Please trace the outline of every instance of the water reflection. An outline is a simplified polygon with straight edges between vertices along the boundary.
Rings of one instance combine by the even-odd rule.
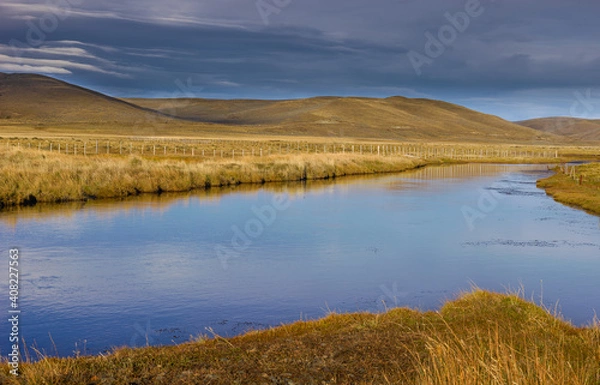
[[[314,194],[332,192],[334,186],[347,186],[359,181],[368,180],[374,176],[359,175],[336,179],[260,184],[243,184],[234,186],[216,187],[210,189],[176,193],[146,194],[118,199],[93,200],[52,204],[40,204],[33,206],[17,206],[0,209],[0,222],[10,227],[16,227],[20,222],[33,220],[42,221],[47,218],[52,219],[60,218],[65,220],[76,218],[76,214],[87,212],[108,219],[114,214],[127,213],[142,209],[149,209],[156,212],[167,212],[172,205],[197,200],[207,204],[218,204],[226,195],[235,194],[255,195],[262,191],[270,192],[274,194],[286,193],[295,196],[302,194],[309,190]]]

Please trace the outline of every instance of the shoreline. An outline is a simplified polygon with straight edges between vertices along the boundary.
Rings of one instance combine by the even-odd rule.
[[[124,385],[134,383],[171,384],[222,384],[245,383],[288,384],[302,383],[349,384],[401,383],[412,384],[461,384],[492,383],[498,375],[523,383],[596,383],[600,378],[600,361],[598,347],[600,324],[596,323],[586,327],[576,327],[548,310],[522,298],[522,293],[503,294],[475,289],[446,302],[436,311],[420,311],[407,308],[395,308],[382,313],[334,313],[318,320],[300,321],[260,331],[252,331],[236,337],[202,336],[183,344],[140,348],[119,348],[108,354],[65,358],[41,357],[39,361],[21,363],[19,377],[10,376],[8,363],[4,362],[0,370],[0,382],[8,384],[39,383]],[[554,382],[561,377],[565,382]]]
[[[78,157],[70,155],[37,153],[33,150],[12,150],[0,156],[0,173],[5,175],[4,185],[0,185],[0,210],[16,206],[31,206],[44,203],[58,203],[108,199],[117,199],[140,195],[197,191],[243,184],[263,185],[267,183],[333,179],[339,177],[403,172],[443,161],[427,162],[417,158],[399,157],[386,157],[333,154],[291,155],[235,160],[211,160],[191,162],[187,159],[163,159],[143,158],[138,156],[116,157],[112,156]]]
[[[537,187],[544,189],[548,195],[556,201],[562,204],[578,209],[583,210],[593,215],[600,216],[600,163],[592,163],[582,165],[568,167],[566,166],[555,168],[555,174],[548,178],[537,181]]]
[[[412,156],[388,156],[345,154],[302,154],[276,155],[265,157],[250,157],[232,160],[218,159],[160,158],[131,155],[126,156],[99,155],[86,157],[43,152],[25,149],[12,149],[0,154],[0,173],[6,177],[0,188],[0,211],[13,207],[108,199],[119,199],[140,195],[198,191],[212,188],[248,184],[262,185],[272,182],[288,182],[333,179],[346,176],[371,175],[397,173],[433,165],[479,163],[526,164],[557,164],[571,159],[499,158],[493,157],[470,160],[439,158],[424,159]]]

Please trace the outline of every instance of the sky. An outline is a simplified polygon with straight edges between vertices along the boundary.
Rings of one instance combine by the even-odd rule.
[[[385,97],[397,95],[445,100],[511,120],[519,120],[547,116],[600,117],[600,2],[596,0],[250,0],[107,0],[103,1],[77,0],[20,1],[0,0],[0,72],[23,72],[44,74],[117,97],[177,97],[285,99],[327,95]]]

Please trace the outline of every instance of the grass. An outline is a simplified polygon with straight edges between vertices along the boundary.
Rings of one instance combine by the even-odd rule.
[[[192,342],[175,346],[117,349],[109,355],[71,358],[42,358],[39,362],[22,364],[20,378],[9,377],[6,365],[0,371],[0,382],[4,384],[115,384],[437,384],[530,384],[547,385],[600,384],[600,328],[598,324],[579,329],[516,294],[507,295],[476,290],[447,303],[437,312],[423,312],[402,308],[390,310],[382,314],[359,313],[351,314],[332,314],[320,320],[298,322],[263,331],[251,332],[235,338],[200,338]]]
[[[316,139],[304,141],[267,140],[181,139],[139,139],[126,141],[122,138],[106,137],[99,140],[79,137],[66,138],[15,138],[4,141],[0,146],[0,207],[86,200],[104,198],[120,198],[147,193],[180,192],[249,183],[258,183],[326,179],[340,176],[398,172],[429,164],[456,162],[517,163],[543,163],[564,161],[570,159],[592,158],[599,151],[593,147],[524,146],[427,143],[320,142]]]
[[[570,167],[566,166],[555,168],[556,174],[551,177],[538,182],[538,187],[542,188],[557,201],[569,205],[579,207],[592,213],[600,215],[600,163],[591,163],[583,165]]]
[[[336,153],[374,155],[409,155],[424,158],[448,158],[473,161],[491,159],[503,159],[514,162],[519,161],[543,160],[556,162],[563,158],[572,159],[598,159],[598,147],[586,146],[530,145],[486,144],[434,142],[406,142],[345,139],[336,138],[300,137],[294,140],[285,137],[267,136],[259,138],[245,137],[200,138],[182,137],[175,138],[157,137],[87,136],[25,137],[15,136],[10,138],[1,138],[0,149],[19,148],[73,154],[101,155],[100,154],[173,157],[212,158],[233,158],[237,157],[300,154]]]
[[[186,159],[131,156],[80,156],[41,152],[25,149],[11,149],[0,153],[0,206],[26,205],[41,202],[62,202],[101,198],[119,198],[146,193],[178,192],[241,184],[324,179],[347,175],[397,172],[425,165],[424,161],[402,157],[355,156],[347,154],[320,154],[256,157],[233,160],[220,159],[203,161]]]

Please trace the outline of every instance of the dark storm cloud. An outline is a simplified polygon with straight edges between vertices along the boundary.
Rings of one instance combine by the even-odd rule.
[[[176,96],[284,98],[328,94],[386,96],[396,94],[442,98],[516,119],[557,111],[567,115],[576,92],[600,88],[600,51],[595,40],[600,31],[596,19],[600,7],[597,2],[589,1],[477,0],[403,0],[345,1],[287,0],[131,1],[90,2],[83,0],[66,0],[9,2],[0,3],[0,71],[45,73],[114,95],[125,96]]]

